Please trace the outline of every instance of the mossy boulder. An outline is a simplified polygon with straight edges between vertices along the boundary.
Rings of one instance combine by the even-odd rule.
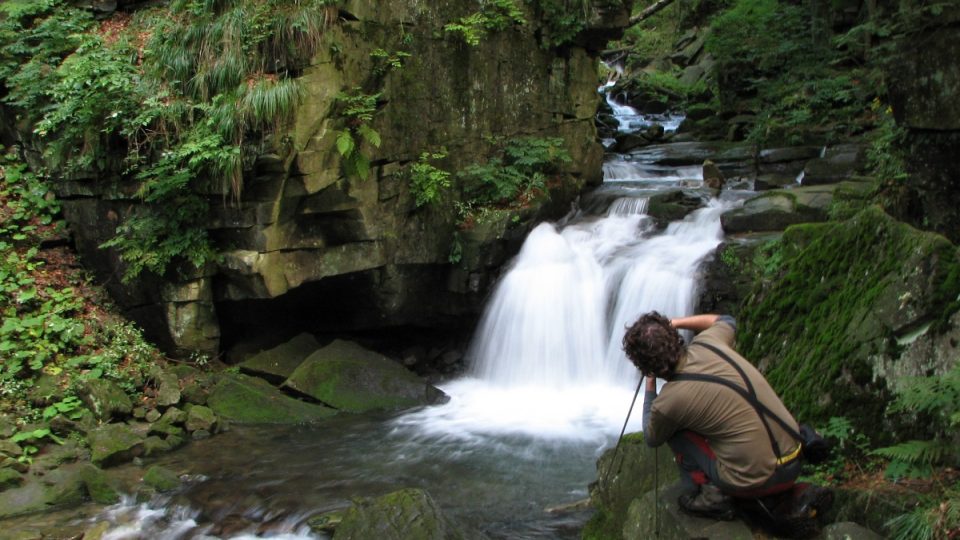
[[[0,492],[4,491],[10,488],[17,487],[23,483],[23,476],[15,470],[11,468],[0,468]]]
[[[63,467],[51,471],[42,477],[32,477],[21,487],[7,490],[0,493],[0,519],[47,511],[58,507],[69,506],[80,504],[84,500],[86,493],[83,480],[77,467]]]
[[[315,421],[334,415],[335,411],[329,408],[291,398],[264,380],[244,375],[234,374],[226,374],[213,388],[207,404],[219,417],[232,421],[243,423],[288,423],[293,424]]]
[[[626,435],[620,442],[618,446],[604,451],[597,463],[597,480],[590,485],[590,498],[596,512],[586,525],[584,531],[584,538],[619,538],[627,516],[627,511],[633,501],[655,488],[655,481],[659,480],[660,487],[664,486],[676,480],[678,476],[672,453],[665,447],[656,449],[648,447],[644,441],[642,433],[632,433]]]
[[[91,460],[96,464],[103,466],[108,466],[128,461],[142,454],[144,450],[144,439],[129,427],[122,424],[106,424],[88,433],[87,441],[91,451]]]
[[[144,483],[160,492],[172,491],[178,488],[181,483],[179,477],[172,471],[164,467],[158,465],[154,465],[149,468],[144,475],[143,479]]]
[[[179,403],[181,399],[181,395],[179,381],[176,375],[169,371],[157,369],[154,375],[155,381],[158,387],[156,402],[158,406],[165,407],[175,405]]]
[[[121,497],[114,484],[103,470],[91,464],[86,464],[80,467],[79,473],[89,498],[93,501],[100,504],[114,504],[120,501]]]
[[[957,319],[955,314],[960,308],[960,256],[956,246],[940,235],[919,231],[888,216],[878,207],[868,208],[847,221],[789,227],[770,254],[769,267],[743,305],[737,344],[746,357],[757,363],[788,406],[801,420],[816,423],[834,416],[848,416],[857,426],[886,437],[892,431],[876,429],[886,421],[883,413],[890,398],[890,390],[906,376],[945,372],[957,359],[956,339],[942,339]],[[904,353],[929,346],[930,353],[913,357]]]
[[[114,382],[103,379],[93,379],[82,382],[78,390],[78,396],[99,420],[108,420],[115,417],[119,418],[131,414],[133,407],[130,397]]]
[[[212,432],[218,427],[218,419],[212,409],[205,406],[196,405],[189,409],[185,423],[186,430],[191,433],[201,430]]]
[[[676,501],[683,492],[680,483],[674,483],[657,490],[651,490],[632,500],[628,509],[620,535],[612,537],[627,540],[646,538],[659,538],[665,540],[684,540],[706,538],[713,540],[753,540],[755,536],[751,528],[741,520],[721,521],[691,516],[681,511]]]
[[[394,492],[372,500],[362,500],[346,511],[333,536],[333,540],[365,540],[375,538],[379,540],[440,540],[479,539],[485,537],[477,533],[469,534],[443,514],[440,508],[426,491],[411,488]]]
[[[654,218],[660,227],[664,227],[671,222],[681,220],[690,213],[704,205],[705,199],[697,194],[681,190],[674,190],[652,196],[649,201],[647,214]]]
[[[256,375],[269,379],[273,378],[280,382],[289,378],[296,368],[311,354],[322,347],[315,337],[307,333],[301,333],[292,339],[276,347],[261,352],[253,356],[239,365],[241,370]]]
[[[827,212],[833,197],[834,186],[815,186],[815,187],[768,191],[745,202],[742,207],[725,212],[721,217],[721,223],[725,232],[729,234],[755,232],[781,231],[794,224],[825,221],[828,216]]]
[[[294,372],[283,386],[289,388],[341,410],[352,412],[361,412],[379,409],[398,409],[440,402],[446,398],[445,394],[399,364],[382,355],[364,348],[355,343],[342,340],[336,341],[310,355]]]

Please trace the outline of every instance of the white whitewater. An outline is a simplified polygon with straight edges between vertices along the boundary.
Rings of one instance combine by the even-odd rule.
[[[444,406],[428,408],[399,418],[395,425],[429,435],[484,442],[501,435],[522,435],[539,438],[594,440],[604,444],[618,434],[640,378],[619,347],[625,328],[641,314],[654,309],[668,316],[690,315],[696,302],[699,263],[722,241],[720,214],[734,203],[712,199],[707,206],[657,233],[651,218],[645,215],[647,198],[638,195],[619,197],[611,201],[604,216],[580,215],[561,228],[551,223],[540,224],[530,233],[517,257],[496,287],[468,350],[469,376],[441,386],[453,399]],[[662,178],[633,179],[638,187],[663,188]],[[639,429],[639,413],[632,417],[630,430]]]

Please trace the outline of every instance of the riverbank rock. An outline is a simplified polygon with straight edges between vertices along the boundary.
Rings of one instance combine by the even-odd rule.
[[[244,372],[262,377],[273,382],[280,383],[289,378],[297,367],[311,354],[322,347],[313,335],[306,333],[301,333],[292,339],[276,347],[258,353],[239,364],[240,370]]]
[[[42,477],[31,475],[22,487],[11,489],[0,493],[0,519],[47,511],[58,507],[76,505],[82,503],[86,494],[83,480],[80,473],[79,467],[63,467],[51,471]]]
[[[79,385],[78,396],[100,421],[108,420],[114,417],[123,417],[131,414],[133,407],[130,397],[114,382],[104,379],[90,379]]]
[[[351,412],[361,412],[378,409],[398,409],[441,402],[448,398],[443,392],[421,379],[398,363],[349,341],[335,340],[334,342],[310,355],[294,372],[283,386],[301,393],[335,408]]]
[[[828,218],[827,210],[833,198],[833,188],[829,186],[821,187],[769,191],[746,201],[741,207],[725,212],[721,217],[721,223],[725,232],[729,234],[756,232],[781,231],[793,224],[824,221]]]
[[[481,540],[487,538],[483,534],[467,531],[447,517],[428,493],[420,489],[411,488],[394,492],[372,500],[362,500],[346,511],[333,536],[333,540],[367,540],[371,539],[384,540]]]
[[[590,485],[590,500],[596,512],[585,526],[583,536],[587,538],[620,538],[627,516],[627,512],[633,501],[659,486],[663,487],[676,480],[678,476],[672,453],[666,448],[655,449],[647,446],[643,439],[642,433],[632,433],[625,436],[617,447],[606,450],[597,462],[597,480]]]
[[[243,423],[285,423],[294,424],[314,421],[334,415],[336,411],[325,406],[308,403],[292,398],[262,379],[238,374],[225,374],[212,390],[207,405],[220,417],[231,421]]]
[[[129,461],[142,454],[144,450],[144,438],[137,434],[129,427],[123,424],[105,424],[89,433],[87,439],[91,452],[91,459],[96,465],[107,466]]]
[[[648,538],[659,538],[665,540],[689,540],[705,538],[713,540],[753,540],[754,534],[750,527],[741,520],[720,521],[692,516],[682,512],[677,503],[677,499],[683,492],[680,483],[674,483],[659,491],[649,491],[631,502],[619,538],[626,540]]]
[[[788,228],[770,253],[769,268],[750,296],[742,303],[737,349],[757,364],[794,414],[807,422],[825,421],[832,416],[845,416],[858,427],[876,433],[880,445],[895,432],[923,432],[924,426],[893,424],[897,420],[884,414],[892,394],[910,375],[921,376],[946,373],[960,356],[960,310],[960,255],[956,246],[940,235],[919,231],[890,217],[878,207],[869,207],[847,221],[799,225]]]
[[[96,503],[109,505],[114,504],[120,501],[121,497],[114,482],[112,481],[105,471],[91,464],[84,464],[79,468],[79,473],[89,498]]]
[[[164,467],[158,465],[154,465],[149,468],[144,475],[143,480],[144,484],[160,492],[165,492],[174,490],[180,486],[180,479],[174,472]]]
[[[646,214],[653,217],[659,227],[664,228],[672,222],[681,220],[692,212],[704,206],[705,198],[693,192],[682,190],[674,190],[656,194],[650,197]]]

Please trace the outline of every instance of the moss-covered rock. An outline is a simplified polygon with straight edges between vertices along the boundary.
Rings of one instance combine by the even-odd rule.
[[[352,412],[361,412],[378,409],[396,409],[436,403],[447,397],[442,392],[396,362],[352,342],[337,340],[309,356],[295,371],[285,383],[285,387],[290,388],[336,408]]]
[[[4,491],[10,488],[17,487],[23,483],[23,476],[15,470],[11,468],[0,468],[0,491]]]
[[[244,423],[301,423],[319,420],[334,415],[335,411],[330,408],[297,400],[286,395],[262,379],[236,374],[226,374],[213,388],[207,404],[218,416],[232,421]]]
[[[211,432],[215,430],[218,424],[218,420],[213,410],[205,406],[195,405],[189,409],[185,423],[185,427],[187,431],[192,433],[201,430]]]
[[[303,361],[311,354],[322,347],[313,335],[306,333],[301,333],[292,339],[276,347],[261,352],[253,356],[239,365],[241,370],[269,379],[274,378],[279,382],[286,380]]]
[[[90,464],[86,464],[80,468],[80,477],[84,484],[85,489],[90,499],[95,502],[101,504],[116,504],[121,498],[119,493],[107,475],[102,469]]]
[[[172,491],[180,486],[180,479],[174,472],[164,467],[158,465],[154,465],[149,468],[144,475],[143,479],[144,483],[160,492]]]
[[[333,536],[334,540],[365,540],[375,538],[379,540],[454,540],[485,537],[475,533],[469,534],[444,515],[440,508],[424,490],[410,488],[394,492],[372,500],[362,500],[346,511]]]
[[[681,511],[676,501],[683,492],[680,483],[674,483],[658,490],[651,490],[632,500],[626,514],[625,521],[619,535],[613,538],[626,540],[648,538],[659,538],[665,540],[685,540],[705,538],[713,540],[752,540],[756,537],[750,527],[742,521],[720,521],[692,516]]]
[[[92,379],[83,382],[78,389],[78,396],[99,420],[108,420],[113,417],[121,417],[129,415],[132,411],[133,405],[129,396],[114,382],[104,379]]]
[[[960,259],[957,248],[942,236],[917,230],[896,221],[874,206],[847,221],[795,226],[786,230],[772,257],[767,279],[762,280],[743,306],[738,344],[745,356],[758,363],[791,410],[804,421],[818,422],[833,416],[845,416],[878,435],[891,434],[875,427],[883,424],[883,412],[890,397],[889,388],[898,382],[899,377],[885,378],[892,364],[902,367],[897,373],[919,375],[945,371],[949,365],[904,365],[903,351],[919,342],[934,341],[949,328],[950,318],[960,307]],[[947,340],[943,347],[957,347]]]
[[[87,441],[91,451],[91,460],[96,464],[103,466],[108,466],[128,461],[142,454],[144,449],[143,443],[144,439],[127,426],[120,424],[106,424],[88,433]]]
[[[672,453],[666,448],[649,448],[644,441],[642,433],[632,433],[625,436],[617,447],[606,450],[597,462],[597,480],[590,485],[590,496],[592,504],[597,511],[584,528],[584,538],[597,539],[620,538],[627,516],[627,511],[633,501],[655,488],[655,482],[659,481],[660,488],[674,481],[678,476]]]
[[[83,481],[76,467],[65,467],[51,471],[42,477],[31,477],[27,483],[21,487],[7,490],[0,493],[0,519],[46,511],[57,507],[77,505],[83,502],[86,493]]]
[[[647,214],[654,218],[660,227],[664,227],[671,222],[681,220],[690,213],[704,205],[705,198],[693,193],[681,190],[676,190],[657,194],[650,197]]]

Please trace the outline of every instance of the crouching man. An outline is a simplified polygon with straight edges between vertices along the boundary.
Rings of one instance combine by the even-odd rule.
[[[640,317],[627,331],[622,345],[629,359],[647,379],[642,421],[644,437],[648,445],[654,447],[667,443],[675,454],[685,492],[678,501],[681,509],[695,515],[725,520],[734,519],[733,497],[753,499],[791,490],[801,470],[800,443],[779,424],[798,430],[796,421],[759,371],[733,349],[736,324],[731,316],[699,315],[669,320],[655,311]],[[682,328],[698,333],[686,347],[679,332]],[[667,381],[658,396],[655,377]]]

